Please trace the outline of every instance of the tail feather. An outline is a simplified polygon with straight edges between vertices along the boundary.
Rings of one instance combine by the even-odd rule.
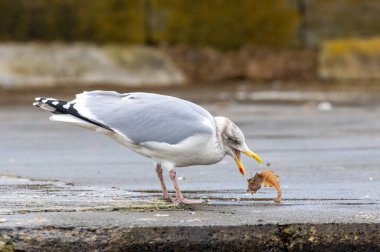
[[[105,125],[96,121],[83,116],[74,108],[75,103],[69,101],[59,100],[54,98],[38,97],[36,99],[35,97],[35,102],[33,104],[34,106],[39,107],[52,113],[57,114],[69,115],[70,117],[74,117],[80,120],[103,128],[109,130],[113,131],[112,129]],[[61,121],[70,123],[74,123],[75,122],[71,119],[69,120],[65,120],[68,118],[63,119],[62,117],[53,117],[52,120]]]
[[[69,103],[66,101],[60,100],[52,98],[38,97],[36,99],[35,97],[35,102],[33,104],[34,106],[39,107],[53,113],[58,114],[70,114],[62,107]]]

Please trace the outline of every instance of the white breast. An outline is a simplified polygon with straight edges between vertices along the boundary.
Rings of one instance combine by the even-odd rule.
[[[172,168],[175,167],[180,167],[196,165],[204,165],[217,163],[223,159],[225,155],[223,150],[218,142],[215,134],[211,135],[196,135],[188,138],[175,145],[159,142],[146,142],[139,145],[135,145],[128,141],[123,137],[116,134],[114,136],[110,135],[114,139],[136,152],[152,159],[156,162]]]

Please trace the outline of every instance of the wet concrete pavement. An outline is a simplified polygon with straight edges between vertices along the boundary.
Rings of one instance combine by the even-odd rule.
[[[281,104],[258,104],[231,102],[202,104],[214,115],[223,115],[232,119],[244,132],[249,146],[263,157],[265,165],[260,168],[254,161],[244,157],[243,162],[249,175],[268,167],[279,174],[283,193],[283,202],[279,205],[273,202],[276,195],[273,189],[263,188],[254,195],[246,194],[246,177],[242,177],[232,159],[228,157],[218,164],[177,169],[179,181],[186,197],[207,199],[207,204],[195,206],[174,206],[160,199],[159,184],[150,160],[133,153],[105,136],[73,126],[48,121],[49,114],[31,106],[1,106],[0,114],[0,228],[78,227],[119,228],[173,226],[226,226],[307,223],[321,224],[326,223],[380,223],[380,104],[358,105],[334,105],[332,110],[321,110],[317,103]],[[166,177],[167,185],[171,188],[170,180]]]
[[[319,111],[317,104],[263,105],[263,104],[223,103],[203,104],[213,115],[224,115],[231,118],[245,133],[249,146],[263,157],[264,163],[269,163],[269,168],[279,174],[283,191],[283,204],[277,205],[271,199],[275,197],[275,190],[264,188],[254,195],[246,194],[246,177],[242,177],[232,159],[227,157],[220,164],[177,169],[180,184],[188,198],[203,198],[209,200],[207,205],[192,207],[190,211],[203,211],[206,217],[191,223],[197,225],[220,224],[273,223],[273,222],[380,222],[380,106],[334,106],[331,111]],[[22,226],[35,217],[46,219],[46,223],[62,223],[63,218],[67,224],[80,222],[89,216],[88,225],[113,225],[107,221],[112,215],[125,220],[124,225],[183,225],[181,215],[188,216],[187,210],[174,208],[163,202],[157,201],[160,189],[150,160],[133,153],[107,137],[80,128],[48,121],[48,113],[29,106],[4,106],[0,109],[0,176],[1,187],[0,212],[6,220],[0,226]],[[132,209],[141,203],[147,208],[170,208],[172,218],[163,218],[167,216],[155,216],[155,212],[137,213],[133,211],[136,218],[130,218],[128,211],[110,212],[112,209]],[[268,164],[260,169],[254,161],[243,158],[248,174],[268,167]],[[228,222],[219,212],[233,212]],[[104,220],[90,216],[104,216]],[[139,219],[148,218],[147,221],[135,221]],[[171,189],[170,180],[167,183]]]

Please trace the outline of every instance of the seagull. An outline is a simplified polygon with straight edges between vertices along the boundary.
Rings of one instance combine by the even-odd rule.
[[[168,171],[177,196],[171,201],[176,204],[201,204],[203,200],[186,199],[181,193],[176,174],[175,168],[197,165],[208,165],[218,163],[227,155],[231,156],[235,161],[242,175],[245,175],[244,167],[240,160],[241,153],[245,154],[254,159],[261,165],[262,158],[248,148],[243,133],[230,119],[221,116],[213,117],[207,110],[196,104],[179,98],[159,94],[138,92],[124,93],[98,90],[94,91],[87,91],[76,95],[75,99],[71,101],[58,100],[54,98],[36,97],[33,105],[51,112],[50,120],[57,121],[80,126],[106,135],[135,152],[152,160],[161,186],[163,199],[171,200],[163,178],[163,169]]]

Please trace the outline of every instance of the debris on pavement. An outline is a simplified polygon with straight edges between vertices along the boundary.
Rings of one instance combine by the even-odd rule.
[[[329,102],[320,102],[317,107],[318,107],[318,110],[324,112],[331,111],[333,108],[332,104]]]

